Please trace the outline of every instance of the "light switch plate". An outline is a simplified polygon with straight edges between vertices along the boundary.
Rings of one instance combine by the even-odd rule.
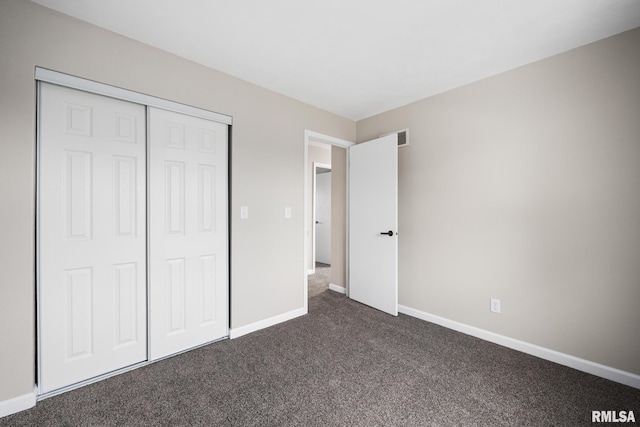
[[[246,206],[241,206],[240,211],[240,218],[243,219],[248,219],[249,215],[249,208]]]
[[[286,219],[291,219],[292,217],[292,208],[290,207],[285,207],[284,212],[284,214]]]

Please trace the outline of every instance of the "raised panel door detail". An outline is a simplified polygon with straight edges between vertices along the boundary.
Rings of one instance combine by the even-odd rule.
[[[92,107],[81,105],[66,104],[65,131],[66,133],[76,135],[89,137],[92,136]]]
[[[92,226],[92,154],[88,152],[67,151],[65,160],[66,170],[65,182],[66,206],[67,218],[66,222],[67,230],[67,238],[72,239],[90,239]]]
[[[138,317],[137,308],[137,263],[125,263],[125,264],[114,265],[115,309],[116,329],[115,346],[120,346],[133,344],[137,342],[137,321]]]
[[[200,152],[206,153],[210,153],[215,154],[216,142],[216,132],[212,130],[206,129],[198,129],[198,148]]]
[[[199,229],[204,232],[215,232],[215,167],[208,165],[199,165],[198,168],[198,197]]]
[[[170,334],[183,332],[186,326],[185,311],[185,258],[175,259],[167,260],[167,278],[169,302],[167,314],[169,325],[168,329]]]
[[[147,360],[146,241],[146,148],[144,143],[129,143],[128,140],[145,141],[146,107],[40,81],[38,95],[38,205],[37,234],[38,260],[37,271],[39,342],[37,377],[39,393],[46,393]]]
[[[93,292],[92,268],[82,268],[80,269],[73,269],[65,271],[66,293],[67,306],[66,310],[67,326],[67,335],[68,351],[67,360],[71,359],[90,356],[93,352],[93,300],[92,296]]]
[[[114,139],[118,141],[130,143],[137,143],[137,123],[136,116],[122,113],[114,113]]]
[[[227,163],[228,126],[198,118],[150,107],[149,112],[149,166],[150,174],[149,191],[152,196],[149,202],[151,212],[149,229],[150,277],[150,357],[152,361],[223,337],[228,333],[228,302]],[[168,143],[171,126],[178,133],[173,138],[174,143]],[[183,144],[181,139],[178,135],[184,135]]]
[[[215,322],[216,318],[215,301],[216,303],[216,288],[215,284],[216,276],[216,259],[215,255],[200,256],[201,278],[202,312],[202,316],[200,320],[200,324],[203,325],[208,323]]]
[[[185,176],[184,163],[178,162],[166,162],[166,193],[165,197],[166,203],[166,224],[167,234],[184,234],[185,210]]]
[[[185,149],[185,129],[184,125],[176,123],[165,122],[165,129],[166,147],[176,149]]]
[[[114,194],[115,198],[114,202],[115,236],[126,237],[136,236],[136,228],[137,214],[136,216],[137,197],[136,190],[137,186],[136,177],[136,158],[132,157],[114,156]]]

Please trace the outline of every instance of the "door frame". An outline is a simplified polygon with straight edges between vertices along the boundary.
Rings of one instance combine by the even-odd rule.
[[[310,222],[312,227],[311,237],[311,249],[312,255],[311,259],[313,264],[307,271],[311,274],[315,274],[316,252],[316,219],[317,191],[316,187],[317,183],[317,170],[320,168],[328,169],[331,170],[331,166],[332,165],[318,162],[313,162],[313,173],[312,196],[312,217]]]
[[[313,231],[308,229],[310,221],[311,215],[308,201],[310,196],[309,191],[310,184],[309,181],[308,148],[311,142],[318,142],[346,149],[347,163],[347,168],[348,169],[349,152],[348,148],[355,145],[355,142],[342,139],[305,129],[304,134],[304,192],[304,225],[303,229],[304,241],[303,260],[302,269],[303,303],[304,313],[308,313],[308,271],[309,245],[310,235]],[[345,266],[346,270],[346,281],[345,285],[347,296],[348,294],[349,268],[348,250],[349,246],[348,233],[349,228],[348,217],[348,183],[349,178],[347,170],[345,186],[346,196],[345,202],[346,210],[345,226],[346,230]]]
[[[231,323],[231,170],[231,158],[233,118],[227,115],[125,89],[36,66],[34,74],[36,85],[36,106],[39,116],[41,82],[53,84],[69,88],[143,105],[147,109],[146,116],[148,121],[148,107],[155,107],[204,119],[228,125],[227,147],[227,249],[227,335],[221,339],[229,338]],[[40,289],[40,178],[40,145],[40,122],[36,120],[36,145],[35,186],[35,251],[34,255],[36,308],[35,315],[35,325],[36,329],[35,344],[36,353],[34,394],[37,401],[56,395],[153,363],[164,358],[149,361],[149,302],[148,297],[149,287],[146,283],[147,303],[147,360],[48,392],[43,393],[39,382],[39,374],[41,370]],[[148,132],[147,128],[145,137],[146,151],[145,159],[149,162]],[[212,343],[208,342],[176,353],[165,357],[169,357]],[[148,217],[149,213],[148,208],[146,213],[147,241],[148,246]],[[146,187],[147,193],[145,197],[148,206],[148,190],[149,180],[147,179]],[[147,281],[149,279],[147,262]]]

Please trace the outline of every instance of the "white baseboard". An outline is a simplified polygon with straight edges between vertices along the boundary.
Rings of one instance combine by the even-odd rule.
[[[315,274],[315,269],[308,269],[307,271],[307,275],[311,275]]]
[[[346,288],[341,286],[340,286],[330,283],[329,285],[329,289],[342,294],[346,294]]]
[[[307,309],[303,308],[298,309],[256,322],[237,328],[232,328],[229,333],[230,339],[234,339],[253,332],[290,320],[307,314]]]
[[[604,365],[529,343],[501,335],[488,331],[405,306],[399,305],[398,312],[414,317],[460,332],[522,352],[569,367],[639,389],[640,389],[640,375],[635,374]]]
[[[0,401],[0,418],[34,407],[36,404],[36,397],[37,391],[35,387],[32,393],[28,393],[14,398],[3,401]]]

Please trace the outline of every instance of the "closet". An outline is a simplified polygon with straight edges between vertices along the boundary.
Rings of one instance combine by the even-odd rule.
[[[41,396],[186,350],[228,336],[228,133],[230,117],[37,68],[38,92],[37,279],[38,331],[38,388]]]

